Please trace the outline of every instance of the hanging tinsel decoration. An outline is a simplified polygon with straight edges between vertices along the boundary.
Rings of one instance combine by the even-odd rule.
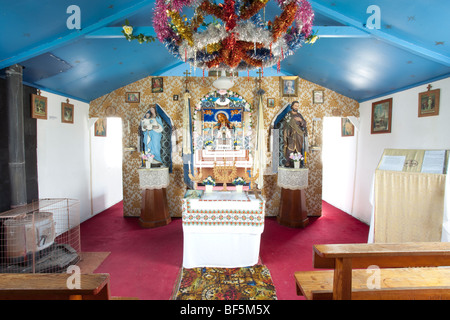
[[[308,0],[271,0],[277,3],[282,12],[272,21],[264,22],[259,13],[267,4],[269,0],[225,0],[218,5],[210,0],[156,0],[153,19],[153,24],[157,37],[167,48],[170,53],[181,60],[188,62],[195,67],[206,69],[235,70],[246,70],[267,67],[277,64],[277,69],[280,69],[280,62],[286,57],[292,54],[306,42],[314,43],[310,41],[314,13]],[[192,18],[188,20],[182,13],[185,7],[193,7],[195,12]]]

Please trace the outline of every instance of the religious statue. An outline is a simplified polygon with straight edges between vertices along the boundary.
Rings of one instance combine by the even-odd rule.
[[[157,161],[162,162],[161,157],[161,140],[163,128],[163,124],[161,119],[159,115],[158,115],[154,106],[152,106],[141,121],[141,128],[143,135],[143,151],[154,155],[153,159]]]
[[[286,160],[285,165],[287,167],[291,167],[290,153],[300,153],[304,155],[305,146],[305,142],[307,135],[307,128],[305,120],[298,110],[299,108],[299,101],[294,101],[291,105],[291,110],[287,116],[286,127],[284,131],[284,155]]]

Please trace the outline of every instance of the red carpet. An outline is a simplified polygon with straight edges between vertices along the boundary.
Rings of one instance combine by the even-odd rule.
[[[170,299],[182,262],[183,239],[181,218],[175,218],[168,226],[152,229],[144,229],[139,226],[137,218],[123,218],[123,207],[121,202],[81,224],[81,246],[83,252],[112,252],[94,272],[101,273],[109,273],[111,277],[111,296],[136,297],[143,300],[166,300]],[[295,271],[312,270],[312,245],[328,243],[362,243],[367,242],[369,226],[323,201],[323,215],[319,218],[310,218],[310,225],[303,229],[298,229],[285,227],[278,224],[275,218],[266,218],[265,229],[262,235],[260,255],[262,261],[270,270],[279,300],[297,300],[303,298],[296,295],[295,285],[293,275]]]

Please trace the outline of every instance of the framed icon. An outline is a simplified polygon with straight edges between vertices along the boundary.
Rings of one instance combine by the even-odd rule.
[[[107,119],[105,118],[99,118],[94,124],[94,135],[100,137],[106,137],[107,129]]]
[[[323,104],[324,102],[324,90],[313,90],[313,104]]]
[[[284,76],[280,77],[280,86],[281,96],[284,97],[297,97],[298,95],[298,87],[299,77],[297,76]]]
[[[61,122],[64,123],[74,123],[74,105],[67,102],[68,103],[61,103]]]
[[[355,127],[354,126],[351,121],[347,118],[341,118],[341,136],[343,137],[354,136]]]
[[[47,119],[48,115],[47,114],[47,97],[42,96],[37,94],[32,94],[31,97],[31,106],[32,110],[31,114],[32,118],[41,119]]]
[[[418,118],[419,117],[435,116],[439,115],[440,95],[440,89],[430,90],[432,86],[429,86],[429,90],[425,92],[419,93]]]
[[[162,93],[163,91],[163,78],[161,77],[155,77],[153,78],[152,79],[152,93]]]
[[[140,101],[140,92],[127,92],[126,94],[125,101],[128,103],[139,103]]]
[[[392,104],[393,98],[387,99],[375,102],[372,105],[371,131],[372,134],[387,133],[391,133],[392,113]]]

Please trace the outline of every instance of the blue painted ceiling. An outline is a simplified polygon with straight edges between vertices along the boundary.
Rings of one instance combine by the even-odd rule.
[[[127,42],[119,31],[127,18],[134,27],[143,27],[146,32],[155,35],[152,27],[154,0],[22,0],[11,1],[0,0],[0,70],[16,63],[24,65],[24,81],[32,86],[88,102],[121,87],[150,75],[183,75],[184,71],[191,68],[170,55],[162,44],[155,42],[148,44],[139,44],[135,41]],[[450,1],[434,0],[310,0],[315,13],[314,29],[321,38],[313,45],[306,45],[281,63],[281,73],[277,73],[276,67],[264,71],[265,75],[296,75],[361,102],[373,98],[410,87],[450,76],[450,20],[447,16],[450,11]],[[81,11],[81,30],[69,30],[65,24],[71,14],[66,11],[70,5],[77,5]],[[371,4],[380,7],[381,29],[369,29],[365,25],[372,12],[366,11]],[[277,4],[272,0],[268,5],[265,13],[268,20],[280,13]],[[198,68],[193,76],[202,76],[202,71]]]

